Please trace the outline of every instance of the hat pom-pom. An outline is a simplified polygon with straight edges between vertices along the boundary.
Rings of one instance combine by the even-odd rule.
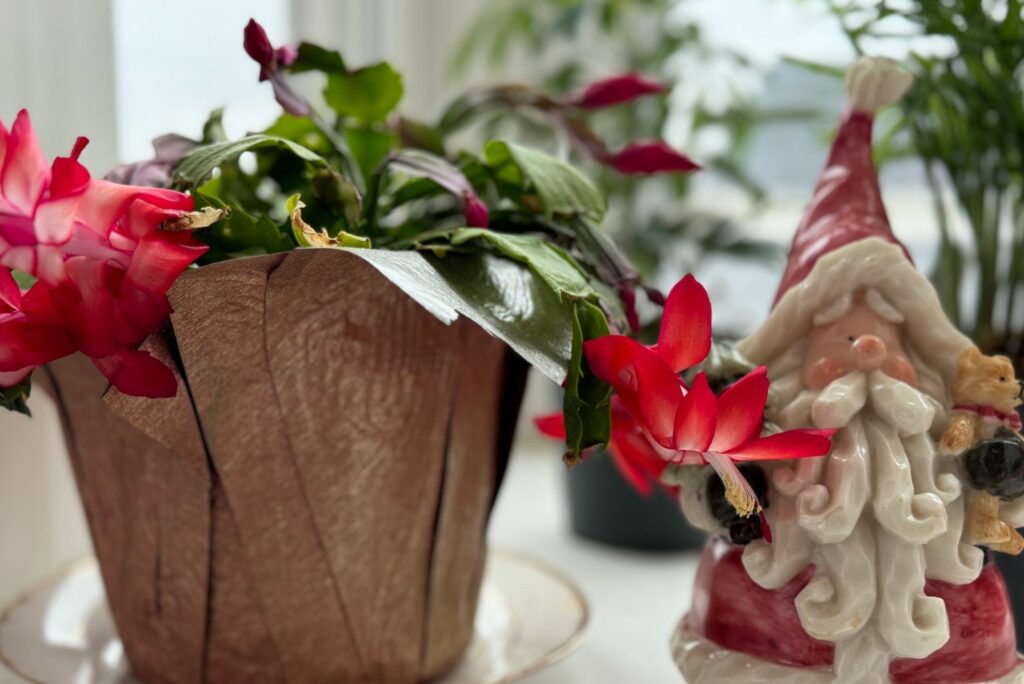
[[[870,114],[887,105],[897,102],[909,88],[913,80],[912,74],[895,61],[889,58],[864,56],[860,58],[851,65],[846,75],[846,88],[851,107],[856,110]]]

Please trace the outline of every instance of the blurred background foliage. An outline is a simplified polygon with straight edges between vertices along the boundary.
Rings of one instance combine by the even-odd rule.
[[[712,174],[740,191],[744,204],[757,208],[764,205],[765,193],[760,183],[745,172],[744,156],[757,129],[765,124],[813,117],[813,109],[763,109],[756,102],[763,73],[740,51],[709,44],[696,22],[677,11],[687,0],[491,0],[477,17],[458,48],[453,63],[455,74],[484,65],[497,73],[525,55],[541,67],[529,72],[528,82],[556,95],[572,93],[596,78],[622,72],[638,72],[666,83],[671,88],[668,98],[650,98],[634,106],[610,109],[595,116],[591,122],[599,136],[612,142],[664,137],[685,153],[696,153],[705,170],[697,175]],[[609,198],[609,217],[605,225],[641,273],[652,278],[669,255],[686,270],[695,269],[702,257],[713,253],[753,259],[773,259],[781,254],[780,246],[744,234],[726,214],[735,216],[735,212],[712,213],[692,207],[693,178],[681,175],[652,178],[626,178],[605,169],[590,169]],[[526,111],[518,120],[518,136],[533,141],[570,155],[568,141],[551,136],[551,127],[538,126]],[[483,126],[496,126],[497,116]],[[598,52],[585,46],[600,45]]]

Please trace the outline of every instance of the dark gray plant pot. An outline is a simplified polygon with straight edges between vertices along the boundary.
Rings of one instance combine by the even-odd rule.
[[[642,496],[627,483],[606,453],[600,453],[588,458],[570,471],[567,475],[571,528],[577,536],[611,546],[644,550],[663,551],[697,550],[703,547],[706,535],[687,523],[676,500],[667,492],[659,488],[649,497]]]

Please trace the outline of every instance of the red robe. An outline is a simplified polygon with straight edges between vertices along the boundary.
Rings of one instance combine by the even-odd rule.
[[[782,665],[805,668],[830,668],[833,660],[834,644],[813,638],[801,627],[794,600],[813,575],[815,569],[811,565],[780,590],[767,590],[760,587],[748,575],[741,562],[742,548],[716,538],[709,542],[702,556],[695,583],[693,604],[683,623],[686,628],[723,648]],[[1021,662],[1016,651],[1014,624],[1006,588],[998,568],[990,562],[985,565],[978,579],[966,586],[931,580],[926,581],[925,593],[945,600],[950,627],[950,639],[943,647],[924,659],[897,659],[890,664],[890,674],[894,684],[962,684],[991,681],[1006,675]]]

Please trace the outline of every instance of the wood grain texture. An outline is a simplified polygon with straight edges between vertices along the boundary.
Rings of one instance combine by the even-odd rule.
[[[322,250],[292,251],[270,278],[266,306],[266,345],[275,399],[285,419],[289,444],[339,591],[372,682],[415,681],[418,676],[429,570],[447,434],[459,364],[460,337],[455,330],[442,324],[359,258],[348,253]]]
[[[206,606],[208,591],[210,473],[187,391],[181,385],[176,398],[156,401],[127,397],[112,389],[104,402],[107,382],[86,358],[75,356],[57,362],[49,367],[49,377],[58,400],[73,466],[101,567],[111,609],[122,635],[126,651],[141,677],[152,683],[191,684],[201,681],[206,637]],[[173,367],[173,361],[162,337],[154,334],[142,347]]]
[[[283,667],[283,657],[271,636],[271,631],[247,566],[247,556],[241,541],[238,528],[222,487],[215,481],[212,503],[213,528],[212,533],[211,584],[214,589],[210,595],[208,630],[208,647],[202,681],[219,684],[248,684],[255,682],[278,684],[287,681]]]
[[[497,486],[497,459],[481,459],[478,455],[495,452],[499,438],[497,417],[501,401],[500,393],[480,391],[482,387],[501,387],[506,369],[504,345],[467,320],[456,323],[463,342],[463,353],[445,457],[445,474],[440,509],[438,513],[430,578],[429,606],[445,606],[445,610],[429,610],[426,615],[427,626],[422,645],[422,672],[428,676],[437,676],[451,668],[468,645],[473,633],[473,624],[485,562],[485,531],[492,498]]]
[[[85,358],[66,358],[50,369],[113,612],[134,670],[144,681],[161,684],[373,682],[407,684],[432,678],[455,663],[469,641],[484,560],[486,523],[509,446],[509,417],[513,420],[522,388],[519,375],[509,381],[506,347],[466,320],[446,327],[357,256],[334,250],[304,250],[228,262],[184,273],[169,294],[175,310],[165,335],[147,339],[146,348],[180,370],[178,397],[164,402],[126,397],[110,389]]]
[[[264,341],[266,278],[285,257],[271,259],[230,261],[209,269],[200,269],[179,280],[171,294],[173,327],[211,459],[232,510],[262,613],[280,657],[287,681],[303,684],[310,682],[357,681],[363,670],[363,656],[357,651],[303,485],[294,462],[286,426],[271,384]]]

